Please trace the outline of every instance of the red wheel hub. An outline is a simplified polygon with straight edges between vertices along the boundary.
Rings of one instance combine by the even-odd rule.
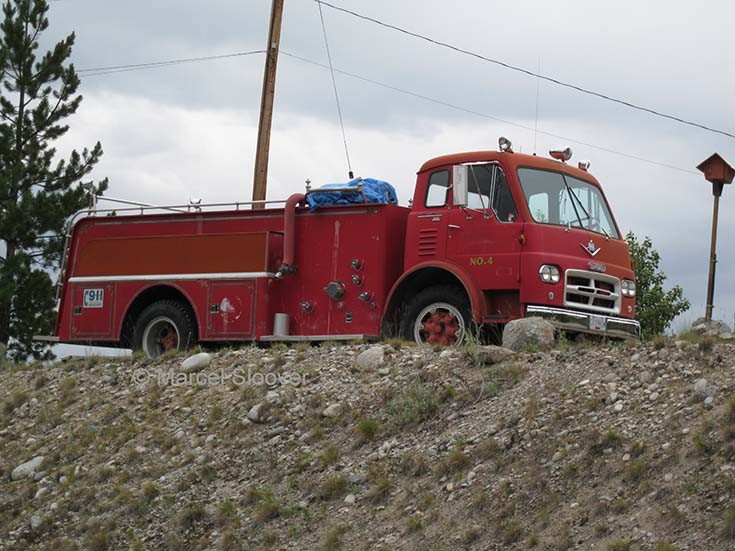
[[[460,338],[461,326],[459,320],[449,311],[442,309],[438,309],[433,312],[428,312],[421,322],[422,327],[421,336],[426,343],[450,346],[457,343]]]
[[[167,328],[162,330],[159,337],[158,342],[160,344],[164,351],[175,349],[178,347],[178,337],[175,330],[171,328]]]

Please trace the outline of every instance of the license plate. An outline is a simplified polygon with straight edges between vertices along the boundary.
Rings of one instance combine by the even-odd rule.
[[[607,319],[605,316],[595,315],[591,315],[589,321],[589,326],[590,330],[597,331],[606,331],[606,326]]]

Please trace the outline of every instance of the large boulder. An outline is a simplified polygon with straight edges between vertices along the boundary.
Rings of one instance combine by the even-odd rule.
[[[692,331],[706,337],[714,337],[724,339],[731,339],[735,338],[733,331],[725,322],[717,320],[707,320],[704,318],[698,318],[692,325]]]
[[[529,317],[511,321],[505,326],[502,343],[503,347],[515,351],[522,351],[532,348],[538,348],[544,350],[550,349],[554,346],[555,340],[555,331],[554,327],[550,322],[538,317]]]
[[[376,370],[384,365],[385,361],[385,356],[383,347],[380,345],[374,345],[369,348],[357,356],[356,363],[359,368],[363,370]]]

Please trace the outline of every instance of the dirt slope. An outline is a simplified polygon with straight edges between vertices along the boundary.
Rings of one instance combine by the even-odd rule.
[[[515,354],[498,363],[503,351],[470,347],[443,351],[392,344],[233,350],[217,352],[186,375],[182,370],[183,356],[153,361],[86,361],[20,369],[7,367],[0,369],[0,549],[386,549],[529,549],[674,550],[734,549],[735,524],[735,345],[670,342],[644,346],[594,346]]]

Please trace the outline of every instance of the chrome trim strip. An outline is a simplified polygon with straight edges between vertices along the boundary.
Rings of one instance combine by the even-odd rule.
[[[603,315],[606,319],[606,331],[594,331],[589,328],[590,315],[598,315],[552,307],[528,305],[526,311],[528,316],[533,316],[545,318],[560,329],[619,338],[640,338],[640,323],[634,320]]]
[[[189,280],[212,279],[243,279],[274,278],[276,273],[268,272],[227,272],[225,273],[204,273],[182,274],[152,274],[130,275],[94,276],[81,276],[69,278],[68,283],[113,282],[144,281],[171,280]]]
[[[32,338],[33,341],[38,342],[56,343],[60,342],[60,338],[58,336],[38,335],[34,335]]]
[[[380,336],[373,336],[362,334],[336,334],[334,335],[268,335],[260,337],[259,341],[272,342],[286,341],[293,342],[307,342],[328,341],[335,340],[333,341],[378,339]]]

